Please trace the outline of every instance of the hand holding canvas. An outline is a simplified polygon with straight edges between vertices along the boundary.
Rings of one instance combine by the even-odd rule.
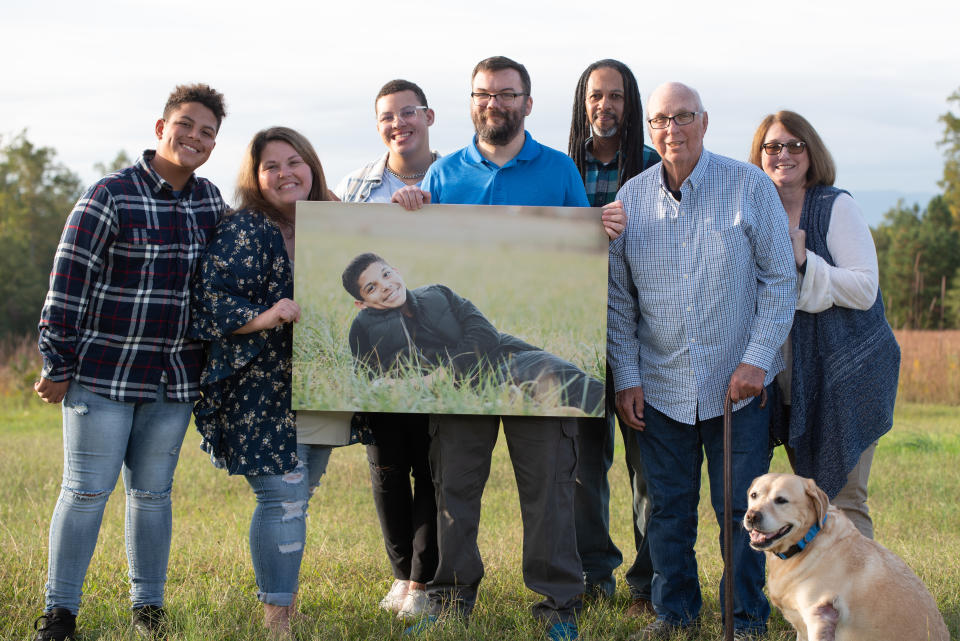
[[[622,234],[626,227],[627,219],[623,205],[621,201],[616,200],[602,207],[602,213],[601,217],[604,229],[610,240],[614,240]]]
[[[395,191],[390,202],[399,203],[408,211],[414,211],[419,209],[426,204],[430,204],[431,200],[430,193],[422,190],[417,185],[409,185]]]

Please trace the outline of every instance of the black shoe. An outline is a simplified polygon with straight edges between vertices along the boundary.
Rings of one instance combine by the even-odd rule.
[[[600,581],[596,583],[590,583],[584,582],[583,589],[583,600],[589,603],[596,602],[613,601],[617,594],[617,586],[612,577],[608,577],[608,581]]]
[[[33,641],[62,641],[75,638],[74,635],[76,623],[76,616],[71,613],[68,609],[56,607],[37,618],[34,623],[34,627],[36,634]],[[42,619],[44,623],[42,627],[38,625]]]
[[[135,634],[139,637],[145,639],[164,639],[167,631],[166,614],[164,609],[159,606],[148,605],[140,607],[134,608],[132,612],[131,627]]]

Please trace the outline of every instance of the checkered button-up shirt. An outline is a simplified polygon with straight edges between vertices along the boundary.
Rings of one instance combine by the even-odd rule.
[[[54,259],[48,294],[41,314],[39,348],[44,360],[42,375],[53,381],[73,380],[100,395],[122,402],[152,400],[165,374],[169,399],[184,402],[199,398],[199,379],[203,357],[202,344],[185,337],[189,319],[190,279],[226,205],[217,187],[203,178],[191,177],[179,194],[149,166],[155,152],[147,150],[135,165],[105,177],[87,190],[69,215]]]
[[[608,297],[608,344],[616,391],[642,385],[645,401],[673,419],[687,424],[721,415],[729,378],[740,362],[766,369],[766,385],[783,367],[779,349],[789,335],[796,298],[794,265],[785,212],[772,182],[757,167],[703,151],[696,168],[681,186],[679,202],[669,191],[659,164],[627,182],[618,194],[628,216],[627,229],[611,243]]]

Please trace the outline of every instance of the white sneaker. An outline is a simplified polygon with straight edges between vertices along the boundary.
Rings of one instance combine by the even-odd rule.
[[[428,611],[429,599],[424,589],[413,589],[408,591],[401,607],[398,613],[398,618],[402,619],[409,618],[417,618],[424,614]]]
[[[407,595],[409,582],[404,580],[396,579],[393,584],[390,590],[380,602],[378,607],[391,612],[399,612]]]

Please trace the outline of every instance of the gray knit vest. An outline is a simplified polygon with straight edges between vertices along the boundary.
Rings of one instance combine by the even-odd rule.
[[[899,373],[900,349],[885,317],[882,296],[879,290],[873,306],[866,311],[835,306],[818,313],[796,312],[790,338],[793,350],[791,405],[789,425],[789,445],[794,449],[796,470],[799,475],[812,478],[832,499],[842,489],[850,472],[865,449],[891,428]],[[826,241],[834,201],[843,190],[819,184],[807,190],[800,219],[800,227],[806,231],[806,247],[834,266]]]

